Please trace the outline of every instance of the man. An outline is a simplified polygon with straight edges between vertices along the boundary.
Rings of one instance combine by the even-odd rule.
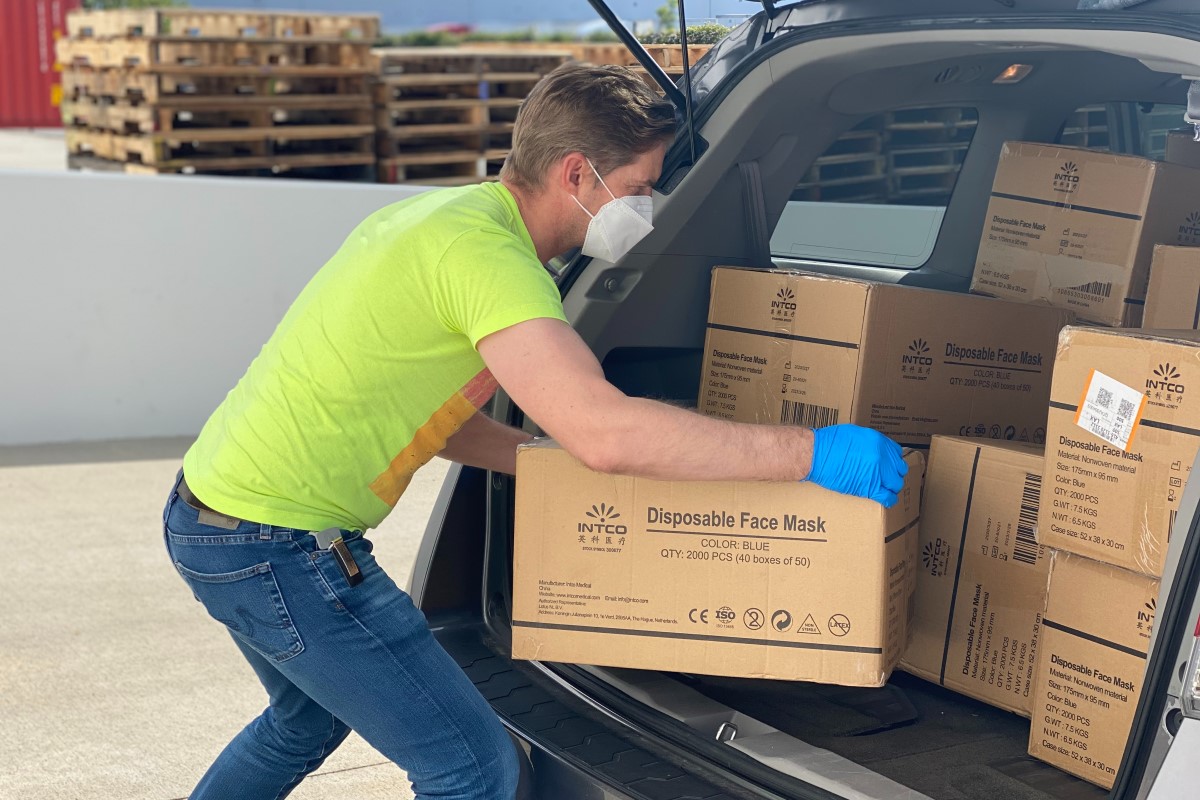
[[[544,78],[526,100],[515,125],[513,148],[497,183],[426,193],[382,209],[365,220],[304,289],[248,371],[211,417],[190,451],[164,513],[166,545],[176,568],[211,616],[225,624],[267,690],[270,706],[226,747],[195,789],[193,800],[283,798],[353,730],[408,772],[418,798],[506,799],[514,796],[518,772],[516,752],[485,700],[432,637],[420,612],[374,561],[364,532],[383,521],[417,469],[435,455],[511,475],[517,447],[531,437],[476,413],[500,384],[542,429],[593,469],[667,479],[805,480],[893,504],[906,468],[896,445],[874,432],[848,425],[822,429],[731,424],[649,400],[626,396],[607,382],[594,355],[566,322],[558,293],[542,263],[574,247],[604,259],[619,259],[650,227],[650,195],[675,128],[674,112],[626,68],[567,65]]]

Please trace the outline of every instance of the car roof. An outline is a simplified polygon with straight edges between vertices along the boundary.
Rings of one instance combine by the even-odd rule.
[[[787,4],[774,4],[769,0],[758,1],[765,8],[738,26],[692,68],[693,100],[702,101],[719,82],[749,56],[778,37],[823,24],[890,20],[951,19],[967,22],[1036,16],[1056,17],[1060,22],[1077,14],[1081,22],[1088,17],[1119,26],[1122,16],[1145,23],[1147,19],[1167,17],[1177,23],[1181,15],[1200,23],[1200,0],[802,0]]]
[[[760,0],[759,4],[766,10],[773,9],[775,14],[809,15],[826,20],[841,19],[860,19],[873,17],[920,16],[931,14],[951,13],[959,16],[1085,11],[1100,11],[1148,13],[1175,13],[1186,12],[1199,13],[1195,0],[799,0],[789,3]]]

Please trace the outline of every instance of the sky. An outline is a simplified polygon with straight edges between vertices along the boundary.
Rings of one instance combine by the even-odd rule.
[[[506,29],[541,25],[549,27],[564,27],[599,21],[588,0],[188,0],[193,8],[221,8],[380,13],[383,19],[383,29],[388,32],[417,29],[440,23],[467,23],[483,29]],[[689,23],[720,17],[743,17],[761,10],[759,3],[746,0],[684,0]],[[620,19],[628,21],[656,19],[656,10],[664,0],[607,0]]]

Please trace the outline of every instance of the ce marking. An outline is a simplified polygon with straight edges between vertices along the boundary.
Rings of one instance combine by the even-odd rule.
[[[709,624],[708,617],[709,609],[702,609],[694,608],[689,611],[688,616],[690,621],[695,624],[698,623]]]

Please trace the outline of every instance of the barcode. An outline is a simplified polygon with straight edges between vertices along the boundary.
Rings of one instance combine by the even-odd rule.
[[[1106,298],[1110,297],[1113,285],[1112,282],[1092,282],[1081,286],[1073,287],[1069,290]]]
[[[1097,405],[1108,409],[1111,405],[1112,397],[1112,391],[1103,388],[1099,388],[1097,393],[1096,400]]]
[[[1119,403],[1117,422],[1119,426],[1123,429],[1133,417],[1134,409],[1134,403],[1122,398]]]
[[[1040,554],[1040,548],[1035,538],[1035,528],[1039,509],[1042,477],[1038,474],[1026,473],[1019,514],[1016,539],[1013,556],[1014,560],[1031,565],[1035,564]]]
[[[839,409],[791,401],[784,399],[782,403],[781,416],[781,423],[797,425],[814,428],[819,428],[837,424],[839,416]]]

